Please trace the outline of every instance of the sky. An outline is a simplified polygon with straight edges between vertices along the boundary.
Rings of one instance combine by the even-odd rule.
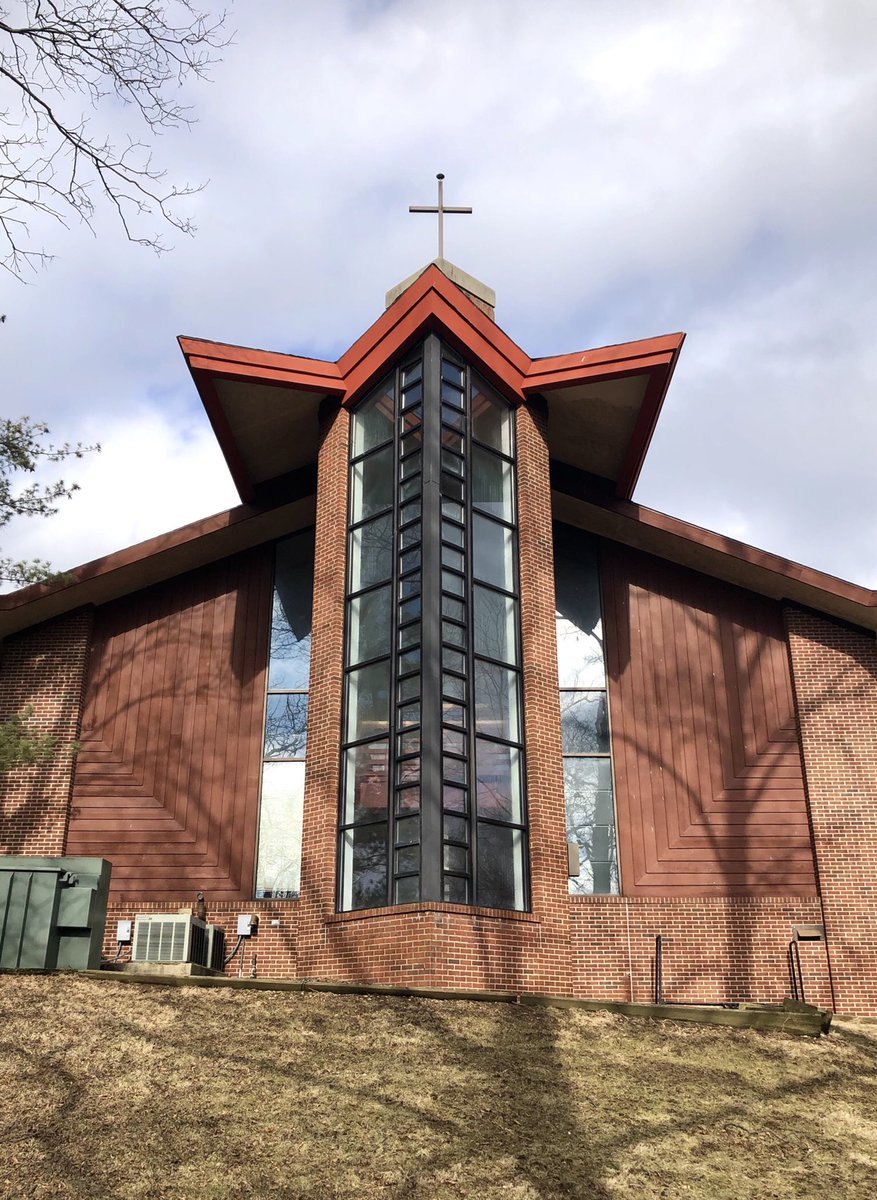
[[[408,214],[408,204],[434,204],[436,171],[445,172],[445,203],[473,206],[474,214],[446,218],[445,256],[497,290],[497,322],[531,357],[556,354],[683,330],[686,340],[634,499],[638,502],[869,587],[877,587],[877,357],[871,348],[877,323],[877,7],[872,0],[740,0],[708,5],[699,0],[527,0],[239,0],[227,19],[233,38],[205,81],[185,88],[197,123],[155,140],[154,153],[172,181],[207,185],[179,207],[198,227],[163,256],[127,242],[111,211],[100,208],[94,228],[33,226],[55,259],[23,284],[0,278],[0,415],[44,420],[58,440],[101,442],[102,450],[66,467],[81,489],[51,520],[16,521],[2,530],[2,554],[45,558],[62,570],[239,502],[176,343],[178,333],[334,360],[382,313],[384,292],[435,257],[435,218]],[[113,103],[91,117],[115,137],[140,134],[132,113]]]

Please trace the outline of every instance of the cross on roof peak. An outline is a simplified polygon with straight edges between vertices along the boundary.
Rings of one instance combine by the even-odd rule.
[[[439,173],[435,176],[437,180],[438,196],[436,206],[409,206],[409,213],[425,213],[438,215],[438,255],[439,259],[444,259],[444,243],[443,224],[444,214],[471,214],[474,210],[470,207],[455,207],[445,206],[443,200],[443,182],[445,177],[443,173]]]

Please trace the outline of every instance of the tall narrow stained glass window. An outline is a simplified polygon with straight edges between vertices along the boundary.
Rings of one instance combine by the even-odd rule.
[[[567,525],[554,525],[555,574],[557,609],[556,622],[568,839],[579,847],[580,875],[569,880],[571,894],[617,894],[619,887],[609,716],[597,550],[595,541],[588,534]]]
[[[344,725],[340,827],[340,908],[346,910],[432,900],[522,910],[528,905],[513,423],[510,405],[432,335],[358,405],[352,419]]]
[[[275,569],[266,707],[256,887],[256,898],[289,898],[299,896],[311,640],[314,546],[313,530],[295,535],[276,544]]]

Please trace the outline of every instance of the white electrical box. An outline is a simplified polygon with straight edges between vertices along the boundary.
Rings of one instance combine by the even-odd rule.
[[[240,937],[250,937],[255,931],[258,922],[258,918],[252,914],[239,914],[237,918],[237,935]]]
[[[116,939],[118,944],[130,943],[132,940],[133,921],[129,920],[120,920],[117,922]]]

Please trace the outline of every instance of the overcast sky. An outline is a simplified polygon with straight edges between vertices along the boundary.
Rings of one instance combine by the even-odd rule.
[[[0,279],[2,415],[43,418],[59,438],[102,442],[103,452],[71,467],[82,491],[48,522],[20,522],[3,530],[3,551],[68,567],[238,502],[175,340],[177,333],[334,359],[382,313],[384,292],[435,256],[435,219],[407,214],[409,203],[434,203],[436,171],[446,172],[446,203],[473,205],[474,216],[447,218],[445,256],[497,290],[497,322],[533,357],[679,331],[688,334],[635,500],[868,586],[877,586],[875,214],[877,210],[877,3],[870,0],[738,0],[734,3],[532,0],[240,0],[229,16],[235,36],[206,83],[188,89],[199,122],[190,131],[160,138],[154,151],[176,182],[210,182],[186,207],[199,229],[163,257],[127,243],[109,213],[97,221],[97,237],[82,228],[44,230],[55,260],[27,286]],[[114,131],[137,127],[115,109],[103,118]]]

